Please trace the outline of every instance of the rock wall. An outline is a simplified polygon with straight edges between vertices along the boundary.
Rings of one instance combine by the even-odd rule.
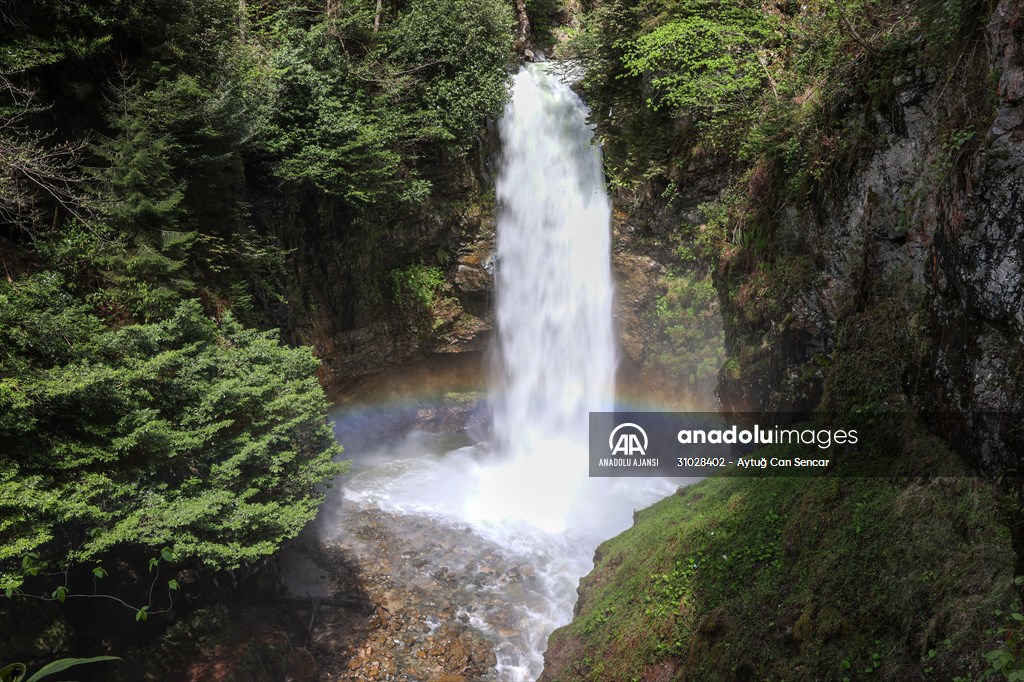
[[[391,366],[426,355],[480,350],[485,346],[493,323],[491,302],[494,226],[493,193],[490,177],[496,134],[480,137],[465,158],[432,160],[430,178],[434,188],[426,203],[403,214],[356,211],[336,199],[305,188],[259,188],[253,198],[255,218],[287,252],[288,285],[284,299],[262,302],[270,325],[279,327],[291,343],[311,345],[323,362],[320,379],[327,388],[341,387]],[[393,273],[409,266],[435,267],[443,271],[445,281],[427,307],[405,301],[395,287]]]
[[[788,206],[772,224],[771,241],[776,253],[770,267],[757,261],[726,262],[718,273],[730,360],[720,372],[718,394],[723,408],[731,410],[803,410],[819,404],[846,409],[852,405],[840,395],[852,383],[850,363],[861,362],[864,376],[883,384],[872,372],[891,361],[894,382],[910,397],[912,406],[935,413],[935,425],[980,467],[990,472],[1010,470],[1024,450],[1019,420],[991,414],[1024,412],[1024,144],[1021,5],[1011,0],[1000,1],[987,28],[987,45],[974,45],[977,68],[950,73],[924,68],[894,77],[895,95],[889,107],[869,112],[877,135],[873,150],[857,159],[843,179],[821,192],[811,206]],[[995,96],[986,104],[984,72],[991,68],[1000,73]],[[963,120],[965,111],[979,112],[979,121]],[[879,386],[877,401],[890,400]],[[959,107],[957,98],[978,98]]]
[[[620,347],[618,383],[626,398],[636,397],[670,406],[710,410],[716,409],[714,390],[715,378],[710,372],[700,378],[688,377],[664,361],[665,357],[682,358],[701,354],[720,355],[723,347],[721,316],[716,300],[691,308],[693,315],[712,319],[699,342],[684,345],[667,335],[658,309],[668,292],[672,279],[682,274],[699,276],[706,264],[681,261],[675,252],[673,235],[680,230],[694,230],[707,220],[699,206],[715,200],[731,178],[728,164],[717,161],[692,164],[678,173],[675,192],[668,202],[664,197],[668,188],[665,179],[647,181],[630,190],[620,190],[614,193],[612,269],[615,283],[614,315]]]

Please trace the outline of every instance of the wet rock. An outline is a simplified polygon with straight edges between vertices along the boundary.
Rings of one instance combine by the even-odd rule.
[[[317,551],[347,562],[357,561],[360,567],[358,584],[375,607],[371,615],[353,614],[333,622],[321,617],[314,629],[315,652],[322,669],[331,670],[332,680],[386,680],[418,682],[454,675],[469,681],[488,677],[497,663],[496,643],[470,626],[470,613],[477,613],[490,624],[492,612],[501,612],[501,605],[479,595],[467,594],[466,587],[482,565],[492,568],[487,579],[495,581],[497,575],[521,574],[523,568],[502,561],[496,548],[490,552],[477,536],[449,528],[439,540],[437,527],[429,520],[385,514],[375,509],[347,508],[338,523],[352,533],[344,542],[322,544]],[[508,613],[497,617],[515,621],[514,614]]]

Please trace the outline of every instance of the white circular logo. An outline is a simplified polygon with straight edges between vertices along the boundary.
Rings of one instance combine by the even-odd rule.
[[[609,437],[609,448],[612,455],[619,454],[629,456],[645,456],[648,445],[648,436],[642,427],[633,423],[623,423],[614,428]]]

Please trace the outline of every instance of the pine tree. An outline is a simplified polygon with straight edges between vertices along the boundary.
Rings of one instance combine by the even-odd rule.
[[[109,106],[108,121],[112,135],[101,137],[91,150],[101,163],[90,170],[94,192],[97,196],[105,228],[113,236],[114,250],[104,263],[107,276],[112,280],[111,299],[107,303],[134,317],[149,319],[166,316],[186,291],[194,288],[187,266],[189,254],[196,236],[194,232],[182,230],[180,226],[183,194],[181,182],[176,179],[170,160],[171,137],[159,134],[136,87],[124,81],[116,90]]]

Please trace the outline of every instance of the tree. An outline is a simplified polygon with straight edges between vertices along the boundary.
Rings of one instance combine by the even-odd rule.
[[[171,138],[157,133],[151,115],[143,107],[138,87],[129,84],[124,74],[109,104],[108,120],[113,133],[92,146],[92,151],[101,165],[89,169],[100,217],[113,242],[103,263],[109,277],[115,285],[110,297],[111,305],[125,308],[129,314],[150,318],[167,314],[185,292],[195,286],[186,272],[187,257],[196,233],[182,230],[179,223],[182,211],[182,184],[174,178],[168,157]]]
[[[765,45],[775,37],[777,28],[757,3],[727,3],[716,0],[687,0],[675,6],[666,22],[636,38],[627,48],[623,61],[629,75],[648,77],[651,89],[647,102],[653,108],[667,106],[698,115],[707,115],[724,111],[741,103],[753,104],[766,80],[771,84],[771,76],[765,65]]]
[[[205,316],[196,302],[182,302],[171,317],[159,322],[110,328],[70,293],[58,275],[44,272],[15,284],[0,284],[0,510],[0,588],[17,590],[26,578],[21,558],[32,552],[39,556],[37,565],[63,569],[130,547],[157,553],[166,546],[177,556],[215,568],[229,568],[271,554],[284,539],[294,536],[314,516],[322,495],[319,485],[341,470],[331,459],[340,451],[325,418],[326,402],[313,374],[317,363],[309,350],[283,347],[274,333],[245,329],[226,316],[218,323]]]
[[[40,215],[44,206],[56,204],[75,216],[86,212],[83,197],[78,187],[80,179],[75,163],[79,145],[69,142],[52,142],[52,135],[31,128],[25,120],[38,106],[35,101],[35,92],[14,82],[8,73],[0,72],[0,173],[0,220],[28,231],[41,219]]]

